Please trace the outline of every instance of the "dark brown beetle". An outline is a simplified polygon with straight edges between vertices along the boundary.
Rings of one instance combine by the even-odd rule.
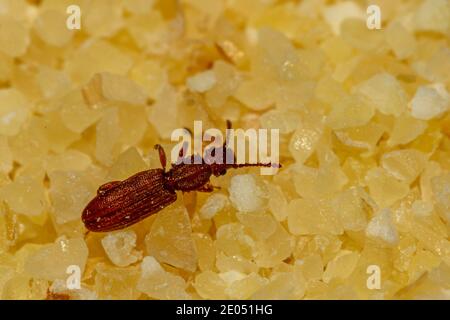
[[[152,169],[138,173],[123,181],[115,181],[104,184],[98,189],[96,197],[87,205],[82,214],[82,220],[88,230],[95,232],[107,232],[125,228],[138,222],[159,211],[177,200],[176,191],[190,192],[192,191],[211,192],[215,189],[210,182],[210,177],[225,175],[228,169],[233,169],[245,167],[268,167],[273,166],[280,167],[280,164],[237,164],[215,163],[208,164],[203,158],[200,164],[194,164],[194,159],[199,155],[192,155],[190,164],[186,164],[182,161],[184,148],[180,151],[179,160],[170,170],[166,172],[166,154],[160,145],[154,146],[159,152],[162,169]],[[231,151],[225,144],[221,147],[212,149],[210,154],[214,156],[216,152],[223,152],[224,157]],[[231,128],[231,123],[227,121],[227,128]]]

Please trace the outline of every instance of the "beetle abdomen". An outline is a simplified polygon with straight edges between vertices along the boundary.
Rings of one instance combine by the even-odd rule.
[[[129,226],[159,211],[170,204],[176,201],[176,193],[167,189],[164,183],[164,171],[160,168],[139,173],[131,177],[112,186],[110,189],[104,190],[100,193],[87,205],[82,214],[82,219],[87,229],[96,232],[106,232],[121,229]]]

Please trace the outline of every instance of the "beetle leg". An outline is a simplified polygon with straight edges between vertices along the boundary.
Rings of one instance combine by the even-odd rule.
[[[166,168],[166,164],[167,160],[166,159],[166,155],[164,150],[162,146],[158,144],[157,143],[154,147],[159,153],[160,162],[165,172]]]
[[[211,183],[208,183],[203,186],[197,189],[196,191],[202,192],[206,192],[209,193],[214,191],[214,189],[220,189],[220,187],[213,186]]]
[[[106,193],[109,190],[113,188],[119,184],[121,182],[119,181],[111,181],[113,182],[109,182],[102,185],[98,188],[97,193],[98,195],[102,195]]]
[[[214,187],[211,185],[205,185],[203,186],[198,188],[196,191],[201,192],[210,193],[214,191]]]
[[[188,212],[191,217],[193,216],[196,210],[197,205],[197,193],[195,192],[185,192],[187,193],[183,193],[183,198],[182,196],[183,202]]]
[[[236,163],[236,156],[233,150],[234,149],[229,148],[228,145],[229,142],[233,143],[231,140],[230,133],[227,131],[225,140],[223,144],[223,153],[224,161],[225,163],[228,159],[229,158],[228,153],[231,153],[231,155],[233,159],[233,163]],[[226,120],[226,129],[229,130],[233,129],[232,128],[232,123],[230,120]]]

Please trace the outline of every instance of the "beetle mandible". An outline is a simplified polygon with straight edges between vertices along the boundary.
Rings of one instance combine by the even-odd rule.
[[[122,181],[112,181],[103,185],[98,189],[96,197],[88,203],[82,214],[82,220],[87,230],[95,232],[107,232],[122,229],[132,225],[158,212],[176,201],[177,197],[176,191],[191,192],[191,191],[210,192],[214,190],[209,178],[213,175],[218,177],[226,174],[228,169],[234,169],[246,167],[281,167],[281,165],[269,163],[243,164],[228,164],[224,162],[207,164],[204,159],[198,164],[194,164],[194,158],[200,155],[192,155],[190,163],[186,164],[182,160],[173,165],[170,170],[166,171],[166,156],[164,150],[160,145],[156,145],[162,167],[158,169],[152,169],[140,172]],[[214,156],[216,152],[223,152],[223,157],[233,151],[224,143],[222,147],[214,147],[210,154]],[[178,161],[184,158],[184,148],[181,148]],[[227,128],[231,129],[231,122],[227,121]]]

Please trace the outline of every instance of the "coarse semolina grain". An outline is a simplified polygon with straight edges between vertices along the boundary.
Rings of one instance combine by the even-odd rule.
[[[135,232],[131,231],[120,231],[118,232],[109,234],[105,236],[102,240],[102,245],[107,255],[113,264],[120,267],[125,267],[135,263],[142,258],[142,252],[136,251],[135,249],[137,237]]]
[[[0,299],[449,299],[450,267],[450,53],[450,3],[446,0],[376,1],[382,12],[381,30],[366,28],[366,2],[309,0],[298,1],[152,0],[46,0],[40,1],[0,0]],[[160,167],[159,155],[152,147],[159,142],[166,150],[169,161],[174,143],[169,140],[175,128],[193,129],[194,121],[203,121],[203,128],[225,129],[225,120],[232,120],[234,128],[279,129],[281,169],[273,176],[259,175],[256,169],[229,170],[226,175],[211,181],[219,189],[211,193],[179,193],[177,202],[127,229],[106,233],[87,232],[81,220],[82,211],[103,183],[123,180],[143,170]],[[81,11],[80,29],[69,30],[66,25],[68,5],[78,5]],[[71,290],[67,285],[68,269],[79,267],[81,290]],[[381,272],[380,288],[372,291],[367,285],[368,273],[375,265]]]

